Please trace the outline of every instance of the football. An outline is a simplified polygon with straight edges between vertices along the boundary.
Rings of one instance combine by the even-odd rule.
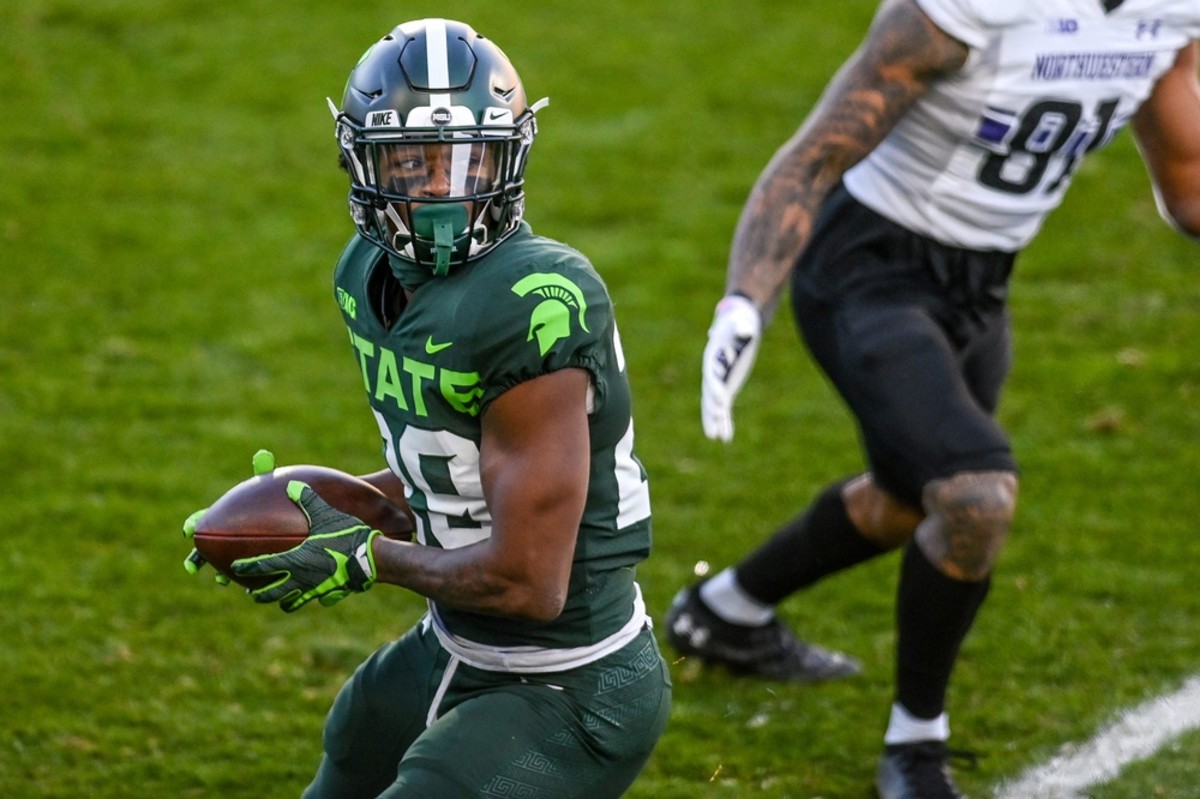
[[[266,577],[238,578],[229,569],[234,560],[284,551],[300,544],[308,535],[308,523],[304,513],[287,495],[287,484],[294,479],[305,482],[331,506],[357,517],[390,538],[410,540],[415,527],[408,507],[394,502],[374,486],[355,476],[333,468],[311,465],[294,465],[277,468],[246,480],[231,488],[207,509],[196,524],[193,545],[211,566],[245,587],[256,588],[271,582]]]

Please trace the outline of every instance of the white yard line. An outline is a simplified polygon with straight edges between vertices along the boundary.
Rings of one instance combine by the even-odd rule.
[[[1122,713],[1116,722],[1101,730],[1096,736],[1086,743],[1064,747],[1063,753],[1043,765],[1031,769],[1015,780],[1001,784],[996,793],[996,799],[1080,799],[1080,792],[1088,787],[1111,781],[1128,764],[1150,756],[1171,740],[1192,729],[1200,728],[1200,675],[1191,678],[1176,692],[1156,699]]]

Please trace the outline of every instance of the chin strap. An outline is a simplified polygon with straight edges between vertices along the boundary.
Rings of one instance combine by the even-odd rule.
[[[465,206],[457,203],[424,204],[413,211],[413,230],[416,235],[433,240],[434,257],[435,261],[433,272],[435,276],[444,276],[448,274],[450,263],[455,247],[456,232],[466,229],[468,213]]]
[[[454,230],[449,220],[442,219],[434,222],[434,240],[435,260],[434,275],[443,276],[448,273],[450,257],[453,251]]]

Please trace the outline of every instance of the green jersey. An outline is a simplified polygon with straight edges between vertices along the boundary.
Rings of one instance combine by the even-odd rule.
[[[588,414],[590,454],[590,478],[564,611],[554,622],[536,623],[471,613],[431,603],[433,622],[459,643],[489,651],[521,652],[525,663],[554,662],[554,652],[587,651],[640,623],[644,615],[633,569],[649,553],[651,516],[646,473],[634,455],[630,391],[611,301],[603,281],[582,254],[558,242],[537,236],[524,224],[509,239],[482,258],[419,285],[407,302],[385,254],[359,235],[350,240],[335,270],[335,289],[369,401],[381,431],[386,461],[404,483],[422,545],[453,549],[486,539],[491,533],[491,515],[483,495],[480,472],[481,420],[490,402],[514,385],[568,367],[582,368],[591,375]]]

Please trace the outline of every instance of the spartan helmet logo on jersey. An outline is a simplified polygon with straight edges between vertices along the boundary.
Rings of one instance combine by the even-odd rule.
[[[524,170],[536,132],[535,112],[546,104],[546,99],[529,106],[520,78],[502,50],[464,23],[442,19],[427,19],[400,24],[365,53],[349,76],[340,110],[333,106],[336,138],[351,179],[350,208],[355,225],[365,238],[397,257],[444,276],[453,267],[482,256],[517,229],[524,211]]]
[[[533,294],[543,299],[531,311],[527,341],[537,341],[540,356],[544,357],[557,340],[570,337],[572,318],[577,318],[577,323],[584,332],[589,331],[586,321],[587,303],[583,291],[570,279],[556,273],[534,273],[523,278],[511,287],[512,292],[521,297]]]

